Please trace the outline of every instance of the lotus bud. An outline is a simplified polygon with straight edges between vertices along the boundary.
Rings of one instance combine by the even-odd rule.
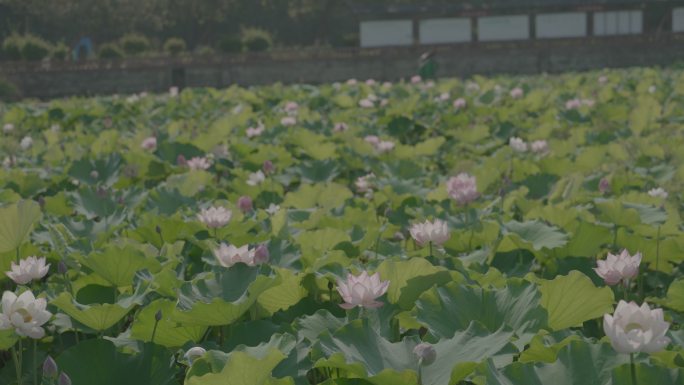
[[[71,379],[70,378],[66,373],[62,372],[59,377],[58,381],[58,385],[71,385],[72,383]]]
[[[257,246],[255,250],[254,257],[254,263],[256,264],[260,264],[265,263],[269,260],[270,254],[268,249],[266,245],[264,244],[260,244],[262,245]]]
[[[433,363],[436,359],[436,352],[433,346],[427,343],[419,343],[413,350],[414,354],[419,358],[420,365],[427,366]]]
[[[272,162],[273,161],[267,160],[263,162],[262,168],[263,172],[268,175],[274,172],[275,168]]]
[[[42,372],[44,377],[53,378],[57,377],[58,371],[58,367],[56,363],[52,357],[48,355],[46,359],[44,360],[42,368]]]
[[[155,321],[158,322],[162,320],[162,312],[163,311],[159,310],[155,313]]]
[[[190,365],[192,365],[195,359],[196,359],[203,356],[206,352],[205,348],[199,347],[193,347],[186,352],[184,356],[187,360]]]
[[[63,260],[60,260],[57,266],[58,273],[63,275],[67,273],[68,272],[68,268],[66,264]]]
[[[252,211],[253,210],[253,206],[252,199],[248,196],[241,196],[238,200],[237,205],[240,210],[244,213],[247,213]]]

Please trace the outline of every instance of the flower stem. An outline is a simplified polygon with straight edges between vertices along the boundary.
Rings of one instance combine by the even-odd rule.
[[[37,359],[38,353],[38,346],[37,339],[33,339],[33,381],[34,385],[39,385],[38,378],[38,366],[37,361],[39,360]]]
[[[19,340],[19,347],[18,352],[14,345],[11,349],[11,353],[12,359],[14,363],[17,381],[18,385],[23,385],[22,378],[21,355],[21,351],[22,347],[21,344],[21,340]]]
[[[431,241],[429,241],[429,256],[432,257],[433,255],[433,242]]]
[[[634,358],[634,353],[630,353],[630,366],[632,381],[632,385],[637,385],[636,371],[635,367]]]
[[[656,259],[655,270],[658,271],[659,263],[659,250],[660,236],[660,232],[661,228],[659,225],[657,229],[656,246]]]

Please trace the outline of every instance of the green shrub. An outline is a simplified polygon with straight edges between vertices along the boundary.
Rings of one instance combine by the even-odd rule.
[[[5,59],[10,60],[21,60],[22,57],[21,50],[23,46],[23,39],[21,36],[13,34],[8,37],[3,41],[2,50],[2,55]]]
[[[106,43],[101,45],[98,51],[98,57],[101,59],[119,59],[124,57],[124,53],[116,44],[112,43]]]
[[[53,48],[51,56],[53,59],[63,61],[68,59],[71,52],[70,48],[62,42],[60,42]]]
[[[247,50],[253,52],[260,52],[268,50],[272,47],[272,38],[269,32],[262,29],[256,28],[244,28],[242,31],[242,41]]]
[[[139,55],[149,50],[151,46],[150,42],[148,38],[142,35],[138,34],[128,34],[123,36],[120,40],[120,45],[124,52],[128,55],[134,56]]]
[[[219,44],[219,50],[224,53],[232,53],[241,52],[243,48],[242,42],[238,36],[232,35],[228,35],[220,39]]]
[[[197,55],[204,56],[212,55],[215,53],[214,49],[208,46],[198,46],[195,51]]]
[[[19,94],[17,88],[11,83],[1,78],[0,79],[0,101],[9,101],[15,99]]]
[[[186,51],[186,44],[184,40],[180,38],[170,38],[165,41],[164,47],[164,51],[172,56],[176,56]]]
[[[50,43],[38,37],[31,35],[25,35],[23,41],[23,45],[21,51],[23,59],[29,61],[38,61],[43,59],[49,56],[52,50]]]

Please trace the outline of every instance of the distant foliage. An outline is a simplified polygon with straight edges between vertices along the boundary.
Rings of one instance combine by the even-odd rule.
[[[186,51],[187,47],[185,41],[181,38],[172,38],[168,38],[164,44],[164,52],[172,56],[176,56]]]
[[[21,50],[22,58],[28,61],[38,61],[43,59],[49,56],[52,51],[52,46],[46,41],[38,37],[31,35],[26,35],[23,39],[23,45]]]
[[[249,27],[251,28],[244,28],[242,31],[242,41],[247,50],[251,52],[260,52],[269,50],[273,44],[271,34],[267,31],[262,29]]]
[[[101,45],[98,51],[98,58],[103,59],[119,59],[124,57],[124,52],[116,44],[112,43],[108,43]]]
[[[23,44],[23,38],[18,35],[12,35],[3,40],[2,51],[2,55],[4,59],[9,60],[21,60],[22,56],[21,51]]]
[[[219,42],[219,46],[218,47],[221,52],[226,53],[234,53],[241,52],[243,48],[243,43],[239,37],[234,35],[223,36]]]
[[[9,101],[15,99],[19,95],[18,90],[13,84],[8,81],[4,79],[0,78],[0,101]]]
[[[69,47],[63,42],[61,42],[54,46],[54,47],[51,54],[51,57],[56,60],[62,60],[60,61],[67,60],[69,57],[70,51],[71,51]]]
[[[144,53],[150,50],[151,44],[148,38],[142,35],[138,34],[127,34],[122,37],[119,42],[121,47],[126,54],[132,56],[136,56]]]

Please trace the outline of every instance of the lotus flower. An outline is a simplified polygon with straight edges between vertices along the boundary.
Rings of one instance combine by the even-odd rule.
[[[69,376],[64,372],[63,372],[59,374],[57,385],[72,385],[72,382]]]
[[[246,183],[251,186],[255,186],[262,183],[265,179],[265,174],[260,170],[256,171],[258,172],[250,173],[250,174]]]
[[[420,75],[416,75],[412,77],[411,78],[410,80],[412,84],[417,84],[421,82],[422,81],[422,77]]]
[[[479,194],[477,190],[476,181],[475,177],[466,173],[462,173],[454,177],[450,178],[447,182],[447,191],[450,197],[455,200],[458,204],[463,205],[467,204],[478,198]]]
[[[480,87],[478,83],[472,82],[468,82],[466,85],[466,90],[470,92],[476,92],[480,90]]]
[[[188,362],[191,366],[193,364],[194,360],[203,356],[206,352],[205,348],[199,347],[194,347],[190,349],[185,353],[184,357]]]
[[[175,86],[173,86],[169,88],[169,96],[172,97],[177,97],[179,94],[179,87]]]
[[[256,248],[254,252],[254,256],[253,261],[256,264],[261,264],[265,263],[269,260],[270,254],[268,248],[265,244],[261,244],[256,247]]]
[[[364,138],[365,143],[366,142],[369,143],[374,146],[378,144],[380,141],[379,137],[374,135],[369,135]]]
[[[534,153],[542,155],[548,153],[549,149],[548,142],[545,140],[534,140],[530,145],[530,150]]]
[[[453,107],[457,109],[462,109],[466,107],[467,103],[465,99],[463,98],[457,98],[453,103]]]
[[[285,104],[284,110],[290,115],[296,114],[298,111],[299,107],[298,103],[291,101]]]
[[[157,141],[156,137],[152,136],[144,139],[141,143],[141,148],[142,148],[149,151],[150,150],[155,150],[157,146]]]
[[[334,125],[333,132],[343,132],[348,130],[348,126],[347,124],[343,122],[339,122]]]
[[[510,92],[510,96],[515,99],[521,98],[524,94],[524,91],[519,87],[515,87],[517,88],[513,88]]]
[[[607,83],[608,79],[607,76],[603,75],[598,78],[598,80],[599,84],[603,84]]]
[[[247,128],[246,133],[246,137],[251,138],[259,136],[264,132],[264,126],[260,124],[261,125],[259,125],[255,127],[251,127]]]
[[[380,281],[379,272],[369,276],[365,270],[359,276],[347,275],[347,281],[337,280],[337,289],[345,302],[339,306],[345,309],[351,309],[358,306],[369,308],[376,308],[382,306],[381,302],[375,300],[387,292],[389,285],[389,281]]]
[[[32,145],[33,144],[33,140],[30,136],[26,136],[20,140],[20,147],[24,150],[25,150],[29,149]]]
[[[275,171],[275,167],[272,161],[270,160],[265,160],[262,165],[262,169],[265,175],[266,174],[270,174],[274,172]]]
[[[670,340],[666,335],[669,327],[669,323],[664,321],[663,309],[650,309],[647,303],[644,303],[640,306],[633,302],[628,303],[622,300],[618,304],[613,315],[605,314],[603,324],[604,331],[611,341],[611,344],[618,353],[632,353],[641,352],[654,353],[662,350],[669,344]]]
[[[376,82],[374,79],[367,79],[365,83],[365,84],[369,86],[373,86],[377,83]]]
[[[57,364],[52,357],[48,355],[46,359],[44,361],[42,367],[42,371],[43,377],[52,378],[56,378],[58,374],[58,366]]]
[[[212,207],[208,209],[203,209],[197,216],[200,221],[210,228],[216,228],[225,226],[230,220],[232,216],[232,212],[226,208],[218,206],[220,207]]]
[[[520,138],[516,137],[511,137],[509,141],[509,144],[512,149],[517,152],[526,152],[528,147],[526,143]]]
[[[206,170],[211,167],[211,163],[208,158],[204,157],[193,157],[185,163],[191,170]]]
[[[248,196],[241,196],[238,200],[237,205],[240,210],[244,213],[251,212],[253,209],[253,204],[252,199]]]
[[[571,110],[580,108],[582,105],[581,100],[577,98],[572,99],[568,100],[567,100],[565,104],[565,108],[568,110]]]
[[[20,260],[18,265],[14,262],[11,263],[11,270],[5,274],[12,279],[16,283],[23,286],[33,280],[41,280],[48,272],[50,264],[46,264],[46,258],[44,257],[40,258],[33,256],[24,259]]]
[[[13,131],[15,127],[14,126],[12,123],[5,123],[3,127],[3,131],[4,133],[8,133]]]
[[[357,178],[355,182],[355,186],[357,191],[361,193],[366,193],[370,191],[372,191],[373,187],[372,181],[375,177],[374,173],[369,173],[369,174]]]
[[[442,93],[438,97],[440,101],[446,101],[450,99],[450,93],[446,92]]]
[[[44,328],[40,327],[51,318],[52,314],[46,310],[47,303],[44,298],[35,298],[32,292],[28,290],[18,296],[14,293],[10,291],[4,291],[2,298],[2,314],[0,314],[0,329],[3,330],[14,328],[16,333],[21,336],[27,336],[31,338],[38,339],[42,338],[45,334]]]
[[[294,126],[297,122],[296,118],[290,116],[286,116],[281,119],[281,124],[284,126]]]
[[[390,151],[395,148],[395,143],[391,141],[381,141],[375,145],[376,152],[383,153]]]
[[[653,85],[648,88],[648,92],[652,94],[653,93],[655,93],[657,89],[655,85]]]
[[[249,266],[254,266],[257,264],[262,263],[263,255],[260,255],[259,259],[256,258],[254,249],[250,249],[248,245],[245,245],[238,248],[233,245],[228,245],[222,242],[219,248],[213,250],[214,255],[220,264],[225,267],[230,267],[238,263],[243,263]]]
[[[610,191],[610,183],[608,179],[604,177],[599,181],[598,188],[601,193],[604,194]]]
[[[432,222],[426,221],[423,223],[418,223],[411,226],[410,231],[411,235],[418,245],[423,245],[429,242],[439,246],[446,242],[450,237],[448,226],[446,222],[438,219],[437,219]]]
[[[597,260],[597,268],[593,268],[599,276],[604,279],[605,283],[608,285],[615,285],[621,281],[625,282],[637,276],[642,256],[638,251],[634,256],[630,256],[629,252],[625,249],[619,255],[615,255],[608,253],[606,260]]]
[[[264,210],[270,215],[274,215],[280,210],[280,206],[272,203]]]
[[[412,352],[418,357],[421,366],[428,366],[435,361],[437,356],[436,351],[432,345],[427,343],[421,343],[416,345]]]
[[[374,106],[374,102],[371,100],[367,98],[359,101],[359,106],[363,108],[373,108]]]
[[[667,191],[660,187],[656,188],[655,188],[648,191],[648,194],[652,197],[656,197],[666,199],[668,196],[669,195]]]
[[[346,82],[347,85],[355,85],[359,82],[356,79],[352,78],[350,80],[349,78]]]

